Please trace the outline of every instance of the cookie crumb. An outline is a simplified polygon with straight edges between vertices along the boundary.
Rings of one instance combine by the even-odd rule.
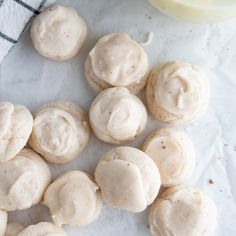
[[[208,182],[210,184],[214,184],[214,181],[211,179],[209,179]]]
[[[151,42],[152,42],[154,37],[154,33],[152,32],[148,32],[146,35],[146,41],[140,43],[144,46],[149,46],[147,45],[151,44]]]

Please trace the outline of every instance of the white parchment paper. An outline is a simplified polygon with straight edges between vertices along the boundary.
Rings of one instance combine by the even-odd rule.
[[[153,32],[154,38],[151,44],[145,47],[152,66],[170,60],[180,60],[200,65],[205,70],[209,77],[211,86],[211,100],[207,113],[196,125],[184,127],[192,139],[196,149],[197,157],[197,164],[191,179],[185,184],[203,190],[213,199],[217,206],[219,214],[219,226],[215,236],[236,236],[236,127],[235,123],[236,117],[236,19],[227,21],[222,23],[201,25],[175,21],[161,14],[144,0],[61,0],[57,2],[75,7],[87,23],[89,28],[87,41],[78,56],[67,62],[53,62],[39,56],[33,49],[28,30],[17,45],[6,58],[0,67],[0,100],[8,100],[26,105],[32,112],[42,104],[52,100],[65,99],[76,102],[88,111],[90,105],[96,95],[89,87],[84,77],[83,65],[87,54],[99,37],[112,32],[126,32],[139,42],[145,40],[146,33]],[[81,235],[86,236],[118,236],[122,235],[129,236],[146,236],[150,235],[147,225],[147,211],[137,214],[130,213],[116,209],[112,209],[104,205],[101,215],[94,223],[82,228],[65,228],[71,236]],[[101,155],[113,146],[102,143],[92,136],[89,144],[85,150],[76,160],[63,166],[51,165],[54,177],[65,170],[78,169],[92,173]],[[44,221],[50,220],[48,210],[44,207],[39,205],[28,210],[11,213],[9,217],[10,221],[18,221],[26,225]],[[150,116],[147,128],[142,136],[129,145],[139,146],[147,135],[154,129],[162,125]],[[213,180],[214,184],[209,184],[209,179]]]

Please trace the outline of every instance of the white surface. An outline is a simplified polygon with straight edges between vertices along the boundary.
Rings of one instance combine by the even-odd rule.
[[[60,99],[68,99],[78,103],[87,110],[92,102],[96,94],[89,87],[84,77],[83,64],[87,54],[99,37],[117,31],[123,31],[128,33],[138,41],[144,40],[146,32],[155,32],[153,43],[145,48],[153,65],[170,60],[176,59],[198,64],[204,68],[210,79],[211,89],[211,101],[206,115],[195,125],[186,128],[195,145],[197,156],[197,164],[193,176],[189,180],[187,184],[205,191],[216,203],[219,213],[219,229],[215,236],[236,236],[236,226],[235,222],[236,214],[236,125],[235,127],[236,111],[235,105],[236,99],[236,33],[235,29],[236,19],[222,23],[209,25],[197,25],[174,21],[162,15],[144,0],[101,0],[97,1],[87,0],[74,1],[70,0],[65,1],[61,0],[64,4],[74,6],[85,19],[89,29],[87,41],[77,57],[67,62],[52,62],[39,56],[32,47],[28,31],[0,66],[0,100],[8,100],[25,105],[33,111],[39,106],[48,101]],[[83,228],[66,228],[71,236],[81,235],[86,236],[118,236],[122,235],[129,236],[150,236],[147,226],[146,210],[143,214],[129,213],[104,206],[101,216],[97,221]],[[51,165],[55,176],[64,170],[79,169],[92,173],[101,155],[113,146],[102,143],[93,137],[83,153],[73,162],[63,166]],[[24,224],[30,224],[49,219],[47,208],[37,206],[32,209],[21,212],[11,213],[9,217],[11,221],[16,220]],[[144,139],[155,127],[159,127],[160,123],[150,117],[148,126],[143,135],[133,142],[133,146],[139,145]],[[214,184],[210,185],[207,180],[214,179]]]

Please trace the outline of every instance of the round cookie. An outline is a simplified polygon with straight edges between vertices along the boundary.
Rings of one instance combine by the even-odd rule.
[[[137,42],[130,38],[128,34],[122,33],[112,33],[114,34],[107,35],[101,38],[90,52],[86,60],[85,65],[85,71],[86,77],[90,85],[95,91],[99,92],[110,87],[124,87],[128,88],[131,92],[135,94],[142,90],[146,84],[147,79],[149,74],[149,67],[148,58],[144,50]]]
[[[215,230],[216,224],[216,218],[217,213],[216,208],[213,202],[206,196],[201,192],[197,190],[180,186],[167,189],[153,204],[149,212],[149,223],[151,234],[154,236],[167,236],[171,235],[180,236],[212,236]]]
[[[15,105],[9,102],[0,102],[0,162],[8,161],[21,151],[26,144],[32,130],[33,122],[33,118],[27,108],[21,105]]]
[[[83,172],[79,171],[70,171],[65,173],[55,180],[48,188],[45,193],[44,198],[44,203],[50,210],[52,217],[53,222],[58,226],[62,226],[63,224],[67,224],[71,226],[81,226],[89,224],[97,218],[101,210],[102,202],[100,194],[99,188],[95,182],[93,181],[92,177]]]
[[[144,129],[146,125],[147,119],[147,113],[145,107],[139,98],[129,92],[127,88],[114,87],[105,90],[98,95],[95,99],[90,108],[89,115],[90,123],[95,135],[101,140],[107,143],[116,144],[120,144],[128,142],[134,139],[141,134]]]
[[[95,174],[95,179],[98,185],[100,186],[103,200],[112,207],[134,212],[140,212],[153,202],[159,192],[160,184],[160,175],[157,167],[150,157],[138,149],[130,147],[119,147],[112,149],[103,156],[96,167]]]
[[[164,128],[155,131],[149,135],[147,139],[144,142],[142,149],[145,153],[151,157],[158,167],[161,177],[161,183],[163,187],[168,187],[180,184],[190,176],[193,170],[194,165],[195,161],[195,153],[193,145],[191,141],[185,132],[174,128]]]
[[[60,101],[47,104],[41,107],[38,111],[34,119],[33,130],[29,142],[30,146],[37,152],[41,154],[46,160],[53,163],[62,164],[66,163],[71,161],[78,156],[85,147],[88,142],[90,134],[90,129],[88,119],[86,113],[78,106],[76,104],[64,101]]]
[[[209,86],[208,79],[204,73],[202,72],[200,68],[194,65],[174,61],[163,64],[152,71],[149,77],[146,90],[146,96],[148,107],[151,112],[157,119],[174,124],[186,124],[195,122],[205,111],[209,101]]]
[[[50,171],[48,166],[41,157],[30,149],[23,149],[16,157],[6,162],[0,163],[0,208],[6,211],[10,211],[26,209],[40,202],[44,192],[46,188],[50,182],[51,176]]]
[[[38,15],[35,19],[32,24],[31,31],[31,36],[33,44],[38,53],[43,56],[50,59],[59,61],[63,61],[71,58],[76,55],[83,44],[86,38],[87,34],[87,27],[84,21],[73,8],[57,5],[55,5],[46,9]]]
[[[68,235],[62,228],[58,227],[55,225],[51,223],[47,222],[42,222],[35,225],[31,225],[27,227],[16,236],[68,236]]]
[[[8,223],[7,226],[6,232],[4,236],[17,236],[19,232],[20,233],[25,227],[24,226],[18,223]]]
[[[7,223],[7,219],[8,217],[7,212],[6,212],[2,210],[0,210],[0,236],[6,236],[5,231],[6,233]]]

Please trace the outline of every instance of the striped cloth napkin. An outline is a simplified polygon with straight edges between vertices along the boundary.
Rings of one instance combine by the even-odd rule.
[[[53,3],[53,0],[0,0],[0,64],[4,58],[8,53],[13,46],[15,45],[26,28],[30,20],[34,15],[38,15],[40,11],[45,4]]]

